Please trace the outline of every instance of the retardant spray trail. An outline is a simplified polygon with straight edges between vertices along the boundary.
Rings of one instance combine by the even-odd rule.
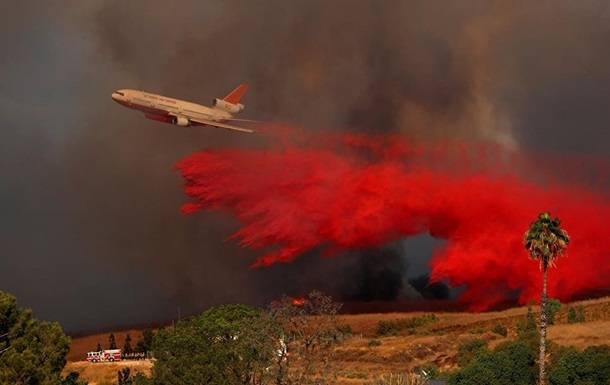
[[[452,286],[467,286],[460,299],[473,310],[485,310],[518,293],[520,303],[538,298],[541,282],[538,264],[528,259],[522,244],[522,237],[529,223],[542,211],[550,211],[561,218],[572,239],[567,256],[558,262],[558,267],[550,273],[549,295],[565,300],[590,291],[610,288],[610,226],[606,226],[610,213],[609,197],[583,187],[542,186],[523,175],[498,173],[496,166],[467,171],[454,163],[448,168],[429,163],[429,152],[414,149],[399,140],[362,137],[344,137],[334,142],[311,146],[285,145],[279,149],[250,150],[232,149],[202,151],[182,160],[177,167],[186,181],[185,192],[196,201],[183,205],[182,212],[191,213],[201,210],[221,210],[236,216],[243,226],[232,236],[245,248],[272,250],[257,259],[254,266],[264,266],[279,262],[289,262],[316,247],[331,256],[344,250],[379,246],[394,240],[426,232],[447,240],[443,248],[436,250],[431,260],[433,280],[447,279]],[[440,155],[446,160],[451,158],[441,150]]]

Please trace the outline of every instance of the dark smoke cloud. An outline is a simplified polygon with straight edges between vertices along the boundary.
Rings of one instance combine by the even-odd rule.
[[[256,139],[210,129],[184,129],[150,122],[113,104],[108,95],[116,88],[139,88],[202,102],[223,94],[240,81],[250,82],[251,92],[245,100],[249,117],[292,122],[313,129],[339,128],[352,131],[397,132],[415,139],[455,138],[493,141],[510,148],[608,155],[610,112],[608,105],[610,85],[610,13],[606,1],[480,1],[454,2],[416,1],[179,1],[172,5],[156,0],[6,2],[1,7],[0,39],[4,53],[0,58],[0,202],[3,214],[0,220],[0,282],[43,317],[60,320],[71,331],[172,318],[180,305],[183,315],[226,300],[260,303],[280,293],[304,291],[342,271],[358,276],[366,251],[348,262],[331,262],[311,255],[306,264],[255,271],[246,269],[253,255],[224,240],[237,226],[225,216],[182,217],[177,210],[183,200],[180,177],[171,170],[175,161],[200,148],[230,145],[256,146]],[[425,261],[433,244],[415,248],[416,257],[408,258],[415,274],[425,274]],[[390,264],[390,274],[402,268]]]
[[[448,286],[442,282],[431,282],[429,274],[426,274],[413,278],[408,281],[411,286],[420,293],[423,298],[428,299],[448,299],[450,296],[450,290]]]
[[[407,261],[403,258],[399,250],[395,250],[387,249],[365,251],[362,254],[362,261],[358,272],[352,276],[353,282],[357,285],[352,295],[353,299],[366,301],[381,300],[389,301],[397,299],[403,290],[409,286],[406,281],[407,267]],[[415,293],[412,287],[410,292]]]

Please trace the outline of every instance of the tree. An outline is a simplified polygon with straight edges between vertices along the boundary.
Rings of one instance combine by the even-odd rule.
[[[109,336],[109,348],[107,348],[111,350],[113,349],[117,349],[117,346],[115,337],[113,333],[112,332]]]
[[[61,379],[61,373],[66,363],[66,358],[69,348],[70,340],[63,332],[59,324],[36,319],[31,311],[18,307],[15,297],[0,291],[0,343],[0,384],[42,384],[46,385],[73,384],[78,384],[78,376],[70,373],[66,379]]]
[[[280,326],[281,332],[282,349],[279,350],[281,356],[276,360],[275,381],[276,385],[285,385],[328,384],[330,377],[335,376],[331,371],[332,356],[334,352],[334,346],[344,337],[336,318],[341,305],[319,291],[312,291],[307,297],[299,301],[286,296],[271,305],[270,316]]]
[[[567,322],[571,324],[579,322],[584,322],[585,320],[584,308],[581,304],[577,309],[571,306],[569,307],[567,317]]]
[[[269,375],[266,369],[273,364],[279,344],[277,340],[268,336],[280,334],[265,330],[272,324],[264,312],[244,305],[225,305],[209,309],[199,316],[180,321],[175,326],[160,330],[154,338],[153,347],[156,359],[152,373],[152,383],[159,385],[190,385],[195,384],[222,385],[251,385],[263,383],[263,379]]]
[[[539,261],[539,265],[543,275],[543,283],[541,297],[540,328],[539,367],[539,384],[542,385],[546,384],[546,372],[545,368],[546,358],[546,342],[547,314],[546,310],[547,296],[547,272],[549,267],[554,267],[556,259],[561,256],[569,243],[570,239],[567,232],[560,227],[560,220],[557,218],[552,218],[548,212],[544,212],[539,215],[537,220],[531,223],[529,228],[524,237],[524,245],[532,259]]]
[[[458,349],[458,353],[457,357],[459,366],[464,367],[468,365],[479,353],[486,350],[487,346],[487,341],[480,339],[471,339],[461,344]]]
[[[145,329],[142,333],[142,334],[136,345],[135,351],[139,353],[146,353],[152,350],[153,341],[154,337],[154,333],[152,329]]]
[[[103,349],[100,343],[98,341],[97,346],[95,351],[98,352],[102,351]]]
[[[132,340],[129,334],[126,334],[124,345],[122,353],[127,354],[131,354],[133,351],[133,347],[132,349],[131,342]]]

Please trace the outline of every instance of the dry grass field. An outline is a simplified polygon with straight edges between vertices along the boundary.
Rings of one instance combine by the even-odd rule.
[[[80,374],[80,378],[88,380],[89,385],[114,385],[117,381],[117,372],[128,366],[133,374],[140,372],[149,375],[153,364],[151,360],[143,360],[141,361],[125,361],[113,363],[96,363],[92,364],[86,361],[76,361],[67,363],[64,373],[77,372]]]
[[[361,384],[381,374],[392,372],[404,372],[424,364],[433,363],[443,369],[451,369],[456,367],[456,356],[459,345],[468,339],[481,338],[487,340],[492,347],[516,335],[516,325],[527,313],[527,307],[519,307],[497,312],[475,313],[435,313],[437,320],[417,328],[410,335],[384,336],[377,336],[378,321],[405,319],[422,316],[423,312],[404,313],[343,315],[339,318],[341,323],[350,325],[354,336],[346,340],[337,349],[334,364],[339,374],[340,384]],[[549,338],[557,344],[582,348],[594,345],[610,344],[610,297],[585,301],[570,304],[585,307],[586,323],[567,324],[567,306],[563,306],[557,317],[556,324],[549,329]],[[116,380],[116,372],[121,365],[133,365],[136,370],[149,371],[152,364],[146,361],[141,362],[114,364],[88,364],[84,362],[71,362],[66,370],[76,370],[93,385],[104,384],[104,380]],[[71,361],[83,360],[86,351],[93,349],[99,340],[104,345],[107,341],[107,334],[74,338],[70,357]],[[128,331],[134,339],[141,334],[138,330],[116,332],[117,342],[121,347],[125,335]],[[495,325],[504,325],[508,330],[508,337],[503,337],[491,331]]]

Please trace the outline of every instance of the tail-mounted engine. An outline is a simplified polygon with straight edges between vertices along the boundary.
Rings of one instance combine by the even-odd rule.
[[[214,107],[233,114],[243,111],[245,107],[243,104],[234,104],[221,99],[216,98],[212,100],[212,104]]]

